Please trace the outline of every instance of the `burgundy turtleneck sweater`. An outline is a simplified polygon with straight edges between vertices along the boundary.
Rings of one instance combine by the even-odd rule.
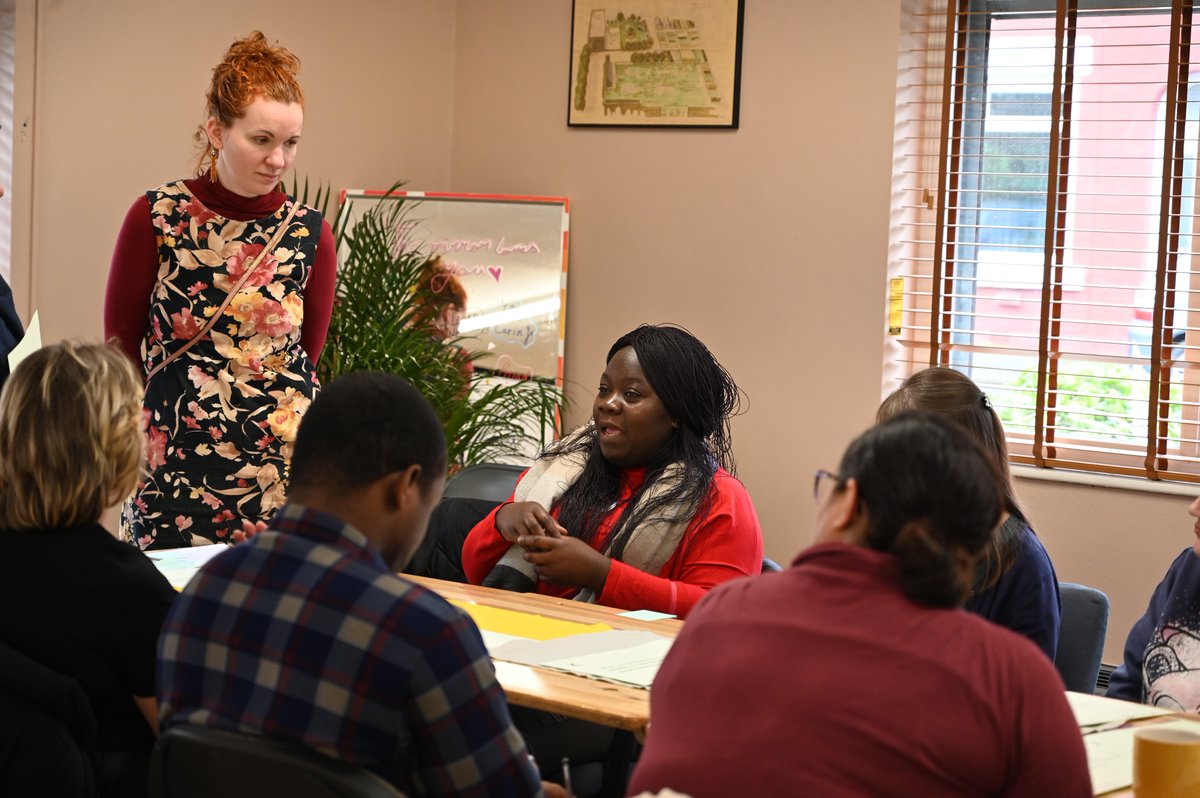
[[[137,365],[141,365],[140,347],[147,328],[152,294],[157,278],[159,263],[155,231],[150,222],[150,205],[144,194],[135,200],[126,215],[115,246],[107,285],[104,312],[104,333],[106,338],[117,338],[121,347]],[[336,250],[331,228],[324,220],[315,260],[304,293],[304,318],[300,342],[312,362],[316,363],[321,354],[331,315],[336,279]],[[208,209],[221,216],[238,221],[248,221],[270,215],[284,203],[286,195],[279,190],[253,198],[240,196],[209,180],[207,174],[184,181],[187,188]]]

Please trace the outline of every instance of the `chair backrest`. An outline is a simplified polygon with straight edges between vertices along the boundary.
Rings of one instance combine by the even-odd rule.
[[[96,724],[88,698],[76,680],[50,669],[0,641],[0,794],[14,798],[47,798],[93,796],[97,792],[92,758],[97,738]]]
[[[76,680],[51,669],[0,641],[0,689],[19,697],[61,722],[85,751],[90,752],[95,748],[97,737],[96,725],[89,700]]]
[[[1087,693],[1095,693],[1106,635],[1109,610],[1109,601],[1107,596],[1099,590],[1079,584],[1059,582],[1059,587],[1062,603],[1062,615],[1055,664],[1068,690]]]
[[[271,795],[311,798],[404,798],[403,793],[374,773],[301,746],[251,735],[192,725],[175,725],[163,732],[158,739],[150,766],[150,793],[156,798],[260,798]]]
[[[521,474],[527,466],[493,463],[470,465],[447,480],[443,494],[443,498],[469,498],[493,501],[498,504],[506,500],[512,493]]]
[[[781,565],[768,556],[764,555],[762,559],[762,573],[781,572],[783,569]]]

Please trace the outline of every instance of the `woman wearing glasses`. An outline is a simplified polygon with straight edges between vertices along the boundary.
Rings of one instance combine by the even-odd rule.
[[[720,586],[696,607],[658,673],[651,694],[652,725],[631,783],[631,792],[669,787],[694,796],[761,795],[1092,796],[1083,744],[1055,668],[1027,639],[958,609],[969,593],[979,560],[1004,509],[1004,499],[985,453],[956,425],[927,413],[906,413],[874,427],[849,445],[837,473],[819,475],[816,540],[784,573]]]
[[[473,528],[463,548],[463,566],[469,582],[578,599],[631,610],[646,609],[685,616],[713,585],[762,570],[762,539],[757,515],[744,487],[733,477],[728,422],[738,403],[738,387],[701,341],[678,327],[643,325],[618,339],[609,351],[593,407],[593,421],[544,452],[518,483],[514,496]]]
[[[913,374],[881,404],[876,419],[882,421],[907,410],[928,411],[951,420],[981,445],[994,464],[997,481],[1004,498],[1002,521],[981,558],[965,609],[1030,638],[1053,661],[1056,653],[1061,617],[1061,601],[1056,574],[1047,552],[1017,503],[1008,467],[1008,456],[1003,427],[987,396],[970,378],[950,368],[928,368]]]

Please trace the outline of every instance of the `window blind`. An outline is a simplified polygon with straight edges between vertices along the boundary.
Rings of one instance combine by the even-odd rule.
[[[1200,279],[1192,276],[1200,128],[1200,59],[1192,45],[1192,1],[1120,0],[910,0],[905,6],[898,91],[892,244],[889,272],[892,281],[885,391],[916,369],[943,365],[961,370],[983,387],[1003,420],[1013,462],[1200,483]]]

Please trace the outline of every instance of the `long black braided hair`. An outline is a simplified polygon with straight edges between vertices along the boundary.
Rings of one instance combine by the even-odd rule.
[[[740,410],[740,389],[706,346],[688,331],[677,326],[644,324],[619,338],[608,351],[606,364],[622,349],[631,347],[647,380],[672,418],[678,422],[667,444],[649,464],[642,485],[627,502],[608,538],[605,553],[619,561],[632,531],[651,520],[666,523],[686,523],[706,508],[714,475],[720,466],[733,475],[736,471],[731,449],[729,419]],[[558,521],[570,534],[591,544],[603,520],[620,498],[621,470],[605,459],[600,449],[598,433],[594,426],[584,435],[571,437],[547,449],[540,457],[552,457],[583,451],[587,453],[586,464],[578,478],[558,502]],[[661,478],[672,463],[681,470],[667,491],[640,506],[637,500]]]

